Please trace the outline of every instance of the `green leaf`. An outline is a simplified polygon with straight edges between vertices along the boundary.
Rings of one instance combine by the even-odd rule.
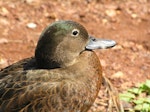
[[[127,92],[119,95],[120,99],[125,101],[130,102],[131,100],[131,99],[135,98],[135,95],[131,93]]]
[[[143,110],[145,110],[147,112],[150,110],[150,104],[144,103],[142,109]]]
[[[147,85],[143,84],[140,88],[140,91],[144,92],[148,92],[150,95],[150,89]]]
[[[142,106],[143,108],[142,104],[138,104],[140,105],[136,105],[134,108],[134,110],[140,111],[141,109],[142,111]]]
[[[143,91],[141,89],[137,88],[131,88],[133,89],[129,89],[128,91],[137,95],[138,95]]]
[[[138,104],[146,103],[150,104],[150,98],[149,98],[145,97],[147,98],[139,98],[135,100],[132,101],[136,104]]]
[[[145,98],[145,102],[146,102],[150,104],[150,98]]]
[[[135,95],[129,92],[127,92],[121,95],[122,96],[131,98],[135,98]]]
[[[145,84],[150,90],[150,80],[147,80]]]
[[[136,105],[144,103],[144,100],[138,99],[137,100],[133,100],[133,103],[137,104]]]
[[[125,102],[130,102],[132,98],[126,97],[120,97],[120,100],[127,101]]]
[[[119,95],[121,100],[123,100],[129,102],[133,104],[133,102],[135,106],[131,109],[128,110],[132,110],[128,112],[132,112],[136,111],[141,112],[150,112],[150,80],[148,80],[144,83],[140,84],[140,86],[138,87],[133,88],[126,90],[128,91]]]
[[[150,104],[145,103],[143,104],[139,104],[134,107],[134,110],[142,112],[149,112],[150,110]]]
[[[150,80],[147,80],[145,83],[141,84],[139,88],[144,92],[148,92],[146,93],[150,94]]]

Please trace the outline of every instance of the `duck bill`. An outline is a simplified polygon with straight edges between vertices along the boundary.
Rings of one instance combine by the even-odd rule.
[[[89,40],[90,39],[88,43],[85,48],[88,50],[102,49],[110,48],[115,46],[116,44],[116,42],[112,40],[106,39],[94,38],[96,37],[89,36]]]

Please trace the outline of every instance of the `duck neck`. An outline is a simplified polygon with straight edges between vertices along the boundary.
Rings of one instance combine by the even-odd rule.
[[[37,64],[37,68],[40,69],[51,69],[62,68],[66,68],[66,67],[71,65],[75,63],[75,61],[78,56],[77,54],[69,53],[65,50],[66,51],[60,52],[62,51],[58,52],[47,51],[43,52],[45,51],[36,50],[35,55],[36,62]]]

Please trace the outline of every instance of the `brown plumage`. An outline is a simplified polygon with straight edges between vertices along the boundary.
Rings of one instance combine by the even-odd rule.
[[[92,50],[97,48],[101,48],[100,40],[95,41],[95,39],[89,37],[87,32],[85,28],[79,24],[75,22],[71,21],[58,21],[47,27],[42,33],[35,52],[35,57],[30,58],[22,60],[5,68],[0,71],[0,112],[87,112],[95,100],[100,89],[101,82],[102,76],[102,69],[98,58]],[[95,48],[90,44],[91,48],[87,47],[91,42],[90,39],[96,42],[93,44],[100,44]],[[109,45],[107,44],[104,48],[110,47],[115,45],[114,41],[110,41]]]

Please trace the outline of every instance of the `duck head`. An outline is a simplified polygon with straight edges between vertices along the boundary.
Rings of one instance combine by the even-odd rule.
[[[73,21],[56,21],[47,27],[42,33],[38,42],[35,52],[35,60],[36,58],[38,68],[45,69],[60,68],[64,68],[71,65],[74,61],[80,54],[81,53],[86,50],[92,50],[96,49],[107,48],[115,46],[116,42],[111,40],[107,40],[95,38],[91,36],[89,36],[87,30],[81,25],[80,24]]]

